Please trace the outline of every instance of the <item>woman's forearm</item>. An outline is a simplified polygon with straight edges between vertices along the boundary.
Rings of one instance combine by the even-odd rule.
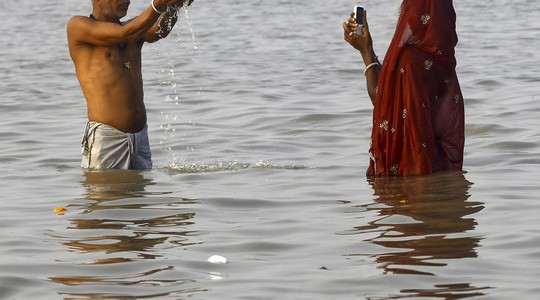
[[[362,57],[365,64],[364,75],[365,73],[366,81],[367,91],[373,105],[375,105],[376,96],[377,94],[378,80],[380,69],[380,64],[376,55],[373,50],[366,52],[361,52]]]

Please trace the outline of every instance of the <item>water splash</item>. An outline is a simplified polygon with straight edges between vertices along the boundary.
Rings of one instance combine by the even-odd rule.
[[[223,162],[219,161],[215,163],[208,164],[201,162],[196,163],[192,164],[181,164],[171,163],[168,168],[170,172],[181,173],[212,173],[230,171],[239,171],[249,169],[271,169],[294,170],[300,170],[307,169],[307,167],[300,165],[281,165],[275,164],[265,161],[261,161],[257,163],[244,163],[236,161],[229,161]]]
[[[197,46],[195,35],[193,30],[192,25],[189,18],[188,7],[188,1],[185,1],[183,6],[184,14],[187,24],[192,36],[192,40],[194,49],[198,49]]]
[[[183,6],[171,11],[171,17],[164,22],[164,28],[160,28],[160,31],[165,30],[174,35],[173,42],[167,42],[167,40],[171,40],[172,36],[156,44],[156,53],[155,57],[158,59],[163,59],[161,53],[160,44],[164,44],[168,45],[166,52],[166,61],[160,72],[167,78],[159,83],[157,87],[166,87],[168,91],[164,99],[166,106],[161,112],[166,122],[159,127],[163,130],[163,136],[160,141],[161,149],[166,152],[170,163],[177,163],[177,155],[171,146],[166,146],[168,140],[174,140],[176,136],[176,124],[183,118],[176,112],[175,105],[179,105],[180,100],[179,93],[181,85],[178,81],[176,71],[178,55],[176,55],[183,45],[184,40],[183,38],[185,25],[182,19],[184,19],[191,34],[191,38],[193,45],[193,49],[197,50],[197,45],[195,36],[191,22],[189,18],[188,7],[188,1],[185,1]],[[175,17],[177,21],[175,25],[173,21]],[[183,14],[179,14],[182,9]],[[172,27],[176,25],[176,30]],[[181,19],[181,15],[185,16]]]

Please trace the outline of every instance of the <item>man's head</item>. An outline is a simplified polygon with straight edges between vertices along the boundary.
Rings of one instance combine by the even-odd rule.
[[[104,15],[108,19],[120,19],[126,16],[128,8],[130,4],[130,0],[92,0],[94,14]]]

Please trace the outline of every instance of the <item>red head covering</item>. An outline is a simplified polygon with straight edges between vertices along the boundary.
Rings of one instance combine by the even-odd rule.
[[[367,175],[420,175],[443,169],[461,169],[463,160],[464,130],[464,117],[463,100],[455,71],[456,62],[454,49],[458,41],[455,29],[456,15],[451,0],[403,0],[395,34],[387,52],[379,77],[377,95],[374,112],[374,125],[372,135],[372,146],[370,150],[371,163]]]
[[[386,56],[386,61],[391,62],[396,60],[403,48],[408,45],[413,45],[426,52],[434,55],[437,54],[437,60],[444,61],[446,68],[455,68],[454,48],[458,40],[455,30],[456,15],[453,7],[452,0],[429,0],[425,1],[417,0],[405,0],[402,4],[400,11],[400,15],[395,34]]]

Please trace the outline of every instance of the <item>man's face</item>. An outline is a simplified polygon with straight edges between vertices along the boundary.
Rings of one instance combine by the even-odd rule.
[[[114,0],[112,1],[116,3],[116,9],[117,13],[122,15],[122,17],[126,16],[127,15],[127,11],[130,4],[130,0]]]
[[[98,0],[99,6],[103,13],[111,17],[115,17],[119,19],[126,16],[127,15],[127,11],[130,4],[130,0]]]

